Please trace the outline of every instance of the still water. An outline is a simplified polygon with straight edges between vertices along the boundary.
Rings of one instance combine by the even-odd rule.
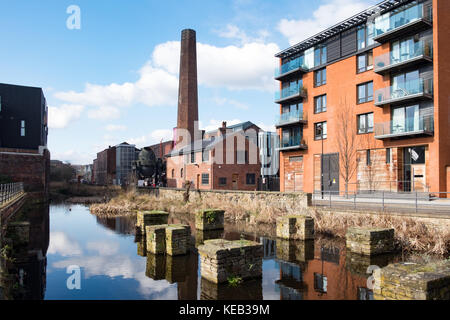
[[[227,225],[224,232],[216,234],[196,232],[192,222],[181,216],[170,216],[169,223],[190,223],[192,231],[191,248],[189,255],[174,258],[162,256],[146,255],[143,243],[134,238],[134,218],[100,219],[90,213],[88,207],[81,205],[50,205],[49,238],[38,241],[35,246],[42,250],[42,255],[17,269],[19,281],[27,287],[27,292],[22,298],[47,299],[298,299],[372,299],[372,293],[366,284],[369,276],[366,272],[369,265],[384,266],[390,262],[402,259],[398,256],[383,256],[372,259],[345,254],[345,242],[332,239],[323,238],[307,242],[294,242],[275,240],[271,230],[245,230],[245,226],[239,230],[234,226]],[[262,243],[264,247],[263,274],[262,279],[245,282],[236,288],[226,284],[218,286],[202,279],[199,273],[199,261],[196,247],[203,239],[221,237],[232,240],[244,238]],[[80,289],[68,289],[67,280],[73,274],[67,272],[70,266],[78,266],[80,270]],[[37,234],[48,232],[44,221],[38,220]]]

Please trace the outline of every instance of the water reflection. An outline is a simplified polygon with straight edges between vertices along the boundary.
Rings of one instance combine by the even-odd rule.
[[[190,215],[171,215],[169,223],[189,224],[192,229],[189,254],[175,257],[147,253],[145,238],[135,238],[135,217],[125,217],[109,219],[101,219],[90,214],[88,208],[80,205],[56,206],[50,208],[51,216],[51,233],[49,245],[49,207],[30,212],[30,240],[25,249],[15,250],[16,261],[7,264],[2,260],[2,270],[8,271],[11,277],[3,277],[2,286],[3,297],[10,299],[204,299],[282,299],[286,300],[321,299],[373,299],[372,291],[367,288],[368,266],[375,265],[382,267],[401,258],[393,255],[370,257],[358,256],[346,252],[345,241],[327,238],[305,241],[292,241],[275,239],[270,228],[261,228],[263,236],[253,227],[226,225],[224,231],[196,231]],[[199,274],[199,260],[197,247],[206,240],[216,238],[236,240],[243,238],[261,243],[264,250],[262,278],[244,282],[236,287],[226,284],[215,284],[201,278]],[[66,285],[67,276],[66,268],[71,265],[79,265],[82,271],[82,290],[69,290]],[[21,290],[13,290],[19,286]]]

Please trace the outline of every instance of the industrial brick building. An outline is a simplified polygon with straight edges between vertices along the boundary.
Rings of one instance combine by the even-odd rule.
[[[281,191],[320,191],[343,192],[347,187],[349,191],[434,192],[450,192],[450,97],[449,93],[450,81],[450,0],[386,0],[299,43],[277,54],[280,62],[275,79],[280,81],[280,89],[275,99],[280,106],[280,117],[276,125],[280,136],[280,177]]]
[[[100,185],[110,185],[114,183],[116,176],[116,147],[109,146],[108,148],[98,153],[97,152],[97,157],[93,164],[93,170],[94,180],[95,184]]]

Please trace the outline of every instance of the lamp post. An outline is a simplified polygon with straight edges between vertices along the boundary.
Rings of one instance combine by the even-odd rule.
[[[321,140],[321,198],[324,199],[324,192],[323,175],[323,159],[324,151],[323,134],[323,123],[317,128],[320,132]]]

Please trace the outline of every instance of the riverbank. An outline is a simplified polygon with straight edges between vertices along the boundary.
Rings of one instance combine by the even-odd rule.
[[[106,203],[90,205],[91,213],[101,217],[110,217],[134,214],[136,210],[162,210],[174,213],[192,214],[202,209],[219,208],[226,211],[226,221],[232,223],[245,223],[255,225],[270,225],[274,227],[278,217],[294,214],[306,214],[314,218],[316,233],[335,237],[344,238],[346,231],[350,227],[395,228],[396,247],[401,251],[434,254],[448,256],[450,247],[450,221],[446,219],[440,219],[398,216],[398,215],[378,213],[366,213],[346,211],[332,211],[315,207],[307,207],[294,201],[278,201],[269,205],[265,202],[252,200],[244,201],[233,201],[225,200],[219,196],[209,197],[198,197],[192,203],[170,197],[141,194],[133,192],[121,193]]]
[[[85,204],[102,203],[110,201],[114,197],[118,196],[121,191],[120,187],[116,186],[101,186],[61,182],[51,182],[49,196],[50,200],[54,202],[64,202]]]

